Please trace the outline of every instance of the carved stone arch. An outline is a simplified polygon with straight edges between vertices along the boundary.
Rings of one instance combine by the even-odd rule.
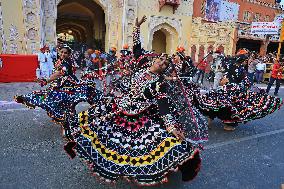
[[[93,20],[96,15],[95,16],[92,10],[91,10],[87,7],[81,4],[80,1],[74,1],[63,5],[59,5],[57,8],[57,12],[62,12],[62,11],[66,12],[66,10],[67,10],[71,7],[76,7],[77,11],[79,11],[83,13],[85,17],[91,17]]]
[[[178,37],[180,40],[181,36],[181,31],[182,25],[181,20],[173,18],[162,16],[151,16],[149,22],[149,31],[151,31],[158,26],[163,24],[167,24],[171,27],[175,29],[179,36]]]
[[[88,30],[83,26],[77,23],[71,22],[69,22],[64,24],[58,25],[58,29],[57,32],[65,32],[70,29],[74,32],[75,30],[76,38],[77,39],[78,39],[83,42],[86,42],[87,38],[87,36]]]
[[[37,37],[38,33],[36,29],[35,28],[31,28],[27,30],[27,38],[30,40],[35,40]]]
[[[109,0],[93,0],[94,2],[101,6],[104,11],[108,10],[107,9],[107,1]],[[59,4],[60,3],[64,0],[57,0],[56,5],[57,7]]]
[[[135,20],[135,10],[131,8],[129,10],[128,8],[127,14],[127,18],[132,21]]]
[[[55,40],[57,31],[60,30],[59,25],[64,22],[64,23],[68,22],[73,21],[83,26],[85,31],[81,33],[84,35],[77,35],[76,39],[80,39],[80,42],[86,43],[90,48],[95,43],[93,39],[98,39],[102,44],[102,48],[108,48],[109,41],[112,41],[110,31],[114,26],[106,23],[113,23],[116,21],[112,20],[114,16],[110,14],[113,8],[113,2],[109,0],[83,0],[85,1],[79,0],[56,0],[54,4],[54,16],[49,18],[48,26],[53,22],[56,26],[53,31],[55,37],[50,37],[47,39],[51,41]],[[78,19],[75,18],[78,17]]]
[[[36,14],[32,12],[30,12],[26,14],[25,22],[26,22],[31,25],[35,24],[37,17],[36,19]]]
[[[109,7],[111,3],[111,2],[108,1],[110,0],[90,0],[92,1],[98,5],[102,8],[105,14],[105,20],[108,20],[108,15],[109,15],[108,13]],[[59,5],[63,0],[57,0],[56,3],[56,11],[57,13],[57,9]],[[56,13],[56,17],[55,19],[57,18],[57,14]]]
[[[154,33],[160,30],[164,31],[165,34],[166,32],[167,37],[167,41],[169,41],[169,44],[167,46],[167,53],[174,53],[174,52],[176,48],[179,44],[179,35],[177,31],[174,27],[169,24],[165,22],[163,23],[161,23],[150,30],[149,36],[149,40],[147,49],[152,50],[152,44],[154,36]]]

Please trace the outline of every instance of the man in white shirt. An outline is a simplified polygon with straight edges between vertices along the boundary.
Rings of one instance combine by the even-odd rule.
[[[53,68],[54,70],[54,65],[52,55],[49,49],[49,47],[47,47],[45,53],[47,60],[47,66],[48,72],[48,76],[49,78],[52,74]]]
[[[256,78],[258,85],[261,81],[262,83],[263,77],[263,75],[266,71],[266,62],[265,64],[263,60],[259,60],[258,64],[256,66]]]
[[[47,58],[45,52],[46,48],[44,45],[44,47],[40,49],[40,53],[38,53],[38,60],[40,67],[41,74],[41,78],[48,78],[49,73],[48,69],[48,65]]]

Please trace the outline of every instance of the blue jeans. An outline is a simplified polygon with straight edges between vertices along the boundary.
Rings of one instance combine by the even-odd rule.
[[[250,82],[250,85],[253,85],[254,81],[254,76],[255,72],[251,73],[248,73],[248,77]]]
[[[259,83],[263,80],[263,78],[264,70],[257,70],[256,72],[256,76],[255,76],[258,84]]]
[[[278,93],[280,86],[281,79],[278,79],[271,77],[267,87],[266,92],[269,93],[271,87],[275,81],[276,79],[276,86],[274,94],[278,94]]]

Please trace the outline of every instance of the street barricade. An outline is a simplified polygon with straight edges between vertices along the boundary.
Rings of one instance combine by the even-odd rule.
[[[36,70],[38,66],[37,56],[35,55],[12,55],[0,54],[0,58],[2,63],[0,69],[0,82],[32,82],[36,80]]]

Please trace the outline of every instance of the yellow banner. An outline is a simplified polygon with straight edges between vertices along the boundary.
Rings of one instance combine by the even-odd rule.
[[[283,21],[281,25],[280,38],[280,42],[283,42],[284,40],[284,23]]]

